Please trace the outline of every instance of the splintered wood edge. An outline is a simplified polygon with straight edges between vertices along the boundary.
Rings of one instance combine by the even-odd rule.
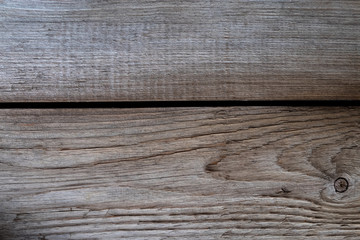
[[[289,239],[358,239],[360,232],[360,209],[359,182],[360,150],[359,107],[231,107],[223,108],[91,109],[46,109],[0,110],[0,239],[152,239]],[[348,184],[346,191],[337,191],[335,181],[340,178],[345,178]]]

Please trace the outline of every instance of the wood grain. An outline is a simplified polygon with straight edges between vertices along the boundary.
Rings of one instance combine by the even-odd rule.
[[[173,239],[354,239],[359,239],[360,231],[360,107],[231,107],[227,108],[90,109],[22,109],[0,110],[0,239],[6,239]],[[339,177],[344,177],[349,183],[349,189],[342,193],[334,191],[334,181]]]
[[[179,100],[360,100],[360,2],[356,0],[297,0],[293,1],[273,0],[260,1],[236,0],[180,0],[176,1],[130,0],[115,1],[83,0],[50,1],[2,0],[0,4],[0,102],[87,101],[146,101]]]

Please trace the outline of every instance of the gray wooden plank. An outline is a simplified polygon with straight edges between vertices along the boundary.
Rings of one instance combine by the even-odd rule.
[[[105,109],[46,109],[0,110],[0,239],[151,239],[321,239],[325,240],[358,239],[360,232],[360,167],[360,131],[359,124],[360,108],[300,107],[233,107],[227,108]],[[348,189],[343,193],[335,191],[334,182],[339,176],[348,180]]]
[[[291,1],[269,0],[264,1],[204,0],[197,1],[183,0],[178,1],[122,0],[49,1],[1,0],[0,5],[0,102],[49,101],[150,101],[177,100],[360,100],[360,3],[356,0],[313,0]]]

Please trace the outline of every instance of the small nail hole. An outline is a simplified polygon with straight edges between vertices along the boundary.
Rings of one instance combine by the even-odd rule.
[[[345,178],[341,177],[337,179],[336,179],[334,183],[334,187],[336,192],[342,193],[346,191],[348,188],[349,183],[348,182]]]

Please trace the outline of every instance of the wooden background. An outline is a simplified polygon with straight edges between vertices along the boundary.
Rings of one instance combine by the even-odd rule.
[[[227,239],[360,240],[360,118],[360,88],[360,0],[267,1],[203,0],[156,1],[152,0],[80,0],[0,0],[0,240],[130,239],[137,240],[184,239]],[[306,105],[302,100],[325,100],[325,106],[292,106],[288,99]],[[343,193],[335,190],[334,182],[340,177],[347,179],[348,187]],[[224,101],[221,107],[200,107],[199,101]],[[174,101],[192,102],[193,107],[171,107]],[[132,104],[150,100],[144,108],[131,108]],[[247,106],[226,106],[230,99]],[[75,102],[82,102],[74,108],[58,108]],[[331,106],[340,103],[327,100],[348,100],[341,106]],[[112,108],[118,103],[127,103],[127,108]],[[280,100],[277,104],[286,106],[271,106],[274,100]],[[167,107],[151,107],[165,102]],[[49,102],[40,109],[38,103]]]
[[[0,5],[0,102],[49,101],[124,101],[215,100],[360,100],[360,0],[303,0],[295,1],[273,0],[260,1],[236,0],[166,0],[162,1],[146,0],[82,0],[51,1],[39,0],[1,0]]]
[[[46,239],[265,239],[359,239],[360,231],[360,146],[360,108],[330,107],[295,108],[291,107],[232,107],[226,108],[110,109],[82,109],[0,110],[1,134],[0,217],[4,239]],[[349,180],[349,189],[343,193],[335,192],[334,182],[339,176]]]

